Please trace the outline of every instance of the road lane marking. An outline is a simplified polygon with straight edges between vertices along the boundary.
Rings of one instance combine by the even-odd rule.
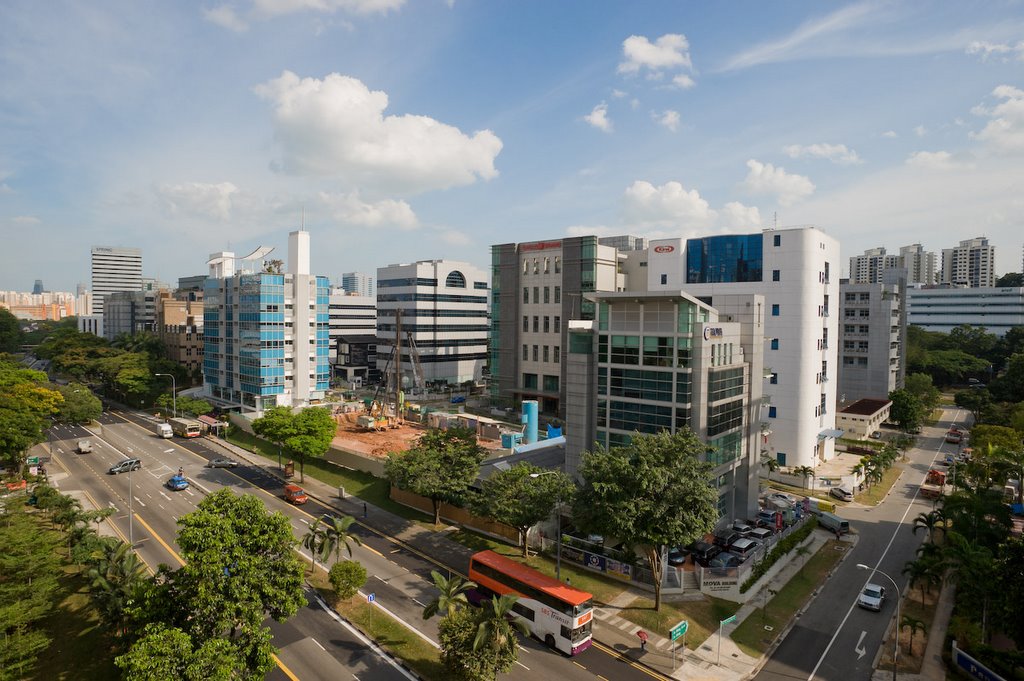
[[[322,651],[326,652],[326,649],[314,638],[310,638],[311,641],[319,647]]]
[[[134,516],[150,534],[155,539],[160,543],[162,547],[182,565],[186,562],[161,538],[159,534],[155,532],[151,526],[142,518],[138,514],[134,514]]]
[[[147,506],[146,505],[145,503],[140,500],[137,496],[134,496],[135,501],[141,505],[143,507]]]
[[[167,501],[171,501],[171,499],[167,494],[162,491],[160,491],[161,496],[163,496]]]
[[[861,634],[856,645],[855,646],[854,651],[858,656],[858,662],[865,655],[867,651],[862,645],[867,632],[862,630]]]
[[[587,669],[583,665],[574,660],[572,660],[573,663],[582,669]]]
[[[425,608],[427,606],[414,598],[411,599],[411,600],[418,605]]]
[[[296,675],[280,660],[276,654],[270,653],[272,658],[278,666],[285,674],[291,681],[300,681]]]
[[[384,558],[383,554],[379,551],[365,544],[362,544],[362,547],[374,553],[383,558]]]
[[[176,450],[174,448],[171,448],[164,450],[164,453],[174,453]]]

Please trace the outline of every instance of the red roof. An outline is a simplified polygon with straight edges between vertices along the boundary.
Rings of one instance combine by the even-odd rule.
[[[574,606],[583,604],[593,598],[592,594],[563,583],[521,563],[501,555],[491,550],[485,550],[472,555],[472,560],[495,568],[512,577],[537,588],[548,594]]]

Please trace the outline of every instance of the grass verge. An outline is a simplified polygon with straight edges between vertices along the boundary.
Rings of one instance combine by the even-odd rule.
[[[441,681],[447,678],[447,673],[441,663],[438,649],[378,608],[367,603],[363,597],[357,595],[347,600],[341,600],[336,597],[321,572],[311,581],[326,602],[343,617],[354,625],[384,649],[403,661],[423,678],[432,681]]]
[[[894,465],[884,472],[882,480],[864,491],[855,495],[855,500],[862,504],[874,506],[880,503],[885,497],[902,472],[902,468]]]
[[[916,631],[911,644],[910,628],[900,627],[899,642],[898,672],[920,674],[929,634],[933,626],[940,590],[933,588],[930,594],[926,593],[922,604],[920,589],[915,588],[908,592],[908,597],[902,600],[900,609],[901,619],[907,617],[918,620],[925,625],[925,631]],[[893,642],[891,635],[882,645],[883,654],[879,662],[879,669],[892,669]]]
[[[787,624],[792,621],[796,614],[809,600],[812,594],[823,582],[846,552],[835,549],[839,544],[849,551],[850,544],[829,540],[806,563],[768,602],[766,607],[757,608],[729,635],[743,652],[754,657],[760,657],[782,632]]]
[[[720,621],[736,613],[740,606],[730,601],[705,596],[702,600],[675,602],[671,603],[663,601],[659,611],[655,611],[653,598],[639,597],[618,613],[622,617],[648,630],[667,637],[671,628],[684,619],[689,622],[686,638],[686,648],[696,650],[719,626]]]

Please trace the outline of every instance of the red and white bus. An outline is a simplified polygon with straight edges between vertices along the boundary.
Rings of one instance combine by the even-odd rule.
[[[470,561],[469,577],[484,594],[504,595],[512,592],[519,597],[513,608],[516,617],[527,625],[533,636],[567,655],[576,655],[591,646],[593,613],[592,594],[560,582],[518,562],[489,550],[475,553]]]

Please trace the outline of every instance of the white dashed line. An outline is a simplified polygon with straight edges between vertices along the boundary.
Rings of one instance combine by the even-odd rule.
[[[325,648],[314,638],[310,638],[311,641],[319,647],[322,651],[326,652]]]
[[[146,504],[140,500],[136,495],[134,498],[136,502],[140,504],[143,508],[144,506],[145,508]]]

